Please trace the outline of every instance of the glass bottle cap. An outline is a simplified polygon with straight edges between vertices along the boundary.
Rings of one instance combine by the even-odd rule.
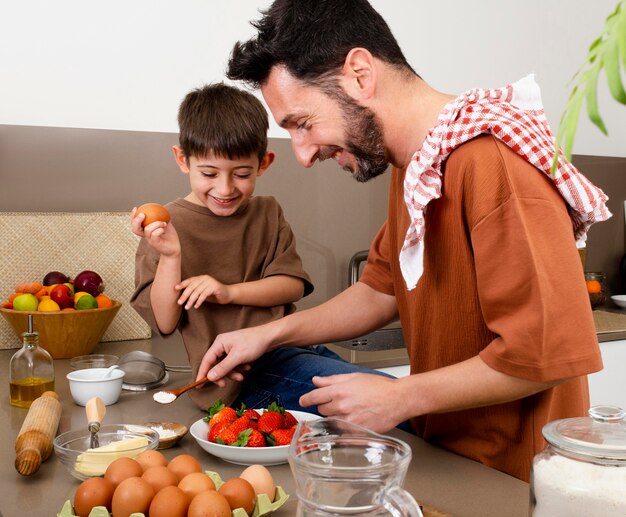
[[[602,406],[594,406],[589,409],[589,417],[582,417],[557,420],[546,424],[543,429],[543,437],[553,446],[569,454],[594,460],[608,460],[619,463],[626,462],[626,412],[619,407],[604,405]]]

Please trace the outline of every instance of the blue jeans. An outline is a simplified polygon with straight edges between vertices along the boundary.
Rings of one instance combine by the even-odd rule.
[[[240,394],[231,407],[239,407],[242,402],[249,408],[261,408],[266,407],[273,401],[287,409],[294,410],[302,410],[313,413],[319,414],[317,406],[302,408],[299,404],[299,397],[316,388],[311,381],[313,376],[325,376],[349,373],[368,373],[393,378],[391,375],[347,362],[323,345],[319,345],[307,348],[291,347],[282,347],[265,354],[255,362],[243,382]],[[406,422],[397,426],[410,432],[410,425]],[[400,402],[390,400],[391,404]]]

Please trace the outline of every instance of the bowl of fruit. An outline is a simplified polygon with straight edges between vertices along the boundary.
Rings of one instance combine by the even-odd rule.
[[[72,280],[65,274],[55,271],[46,274],[41,282],[23,282],[16,285],[13,293],[3,302],[0,312],[19,338],[27,330],[29,313],[33,315],[34,330],[38,332],[40,345],[50,353],[53,358],[70,358],[91,353],[99,342],[120,308],[122,303],[111,299],[104,294],[104,283],[99,274],[93,271],[82,271]]]
[[[237,410],[224,405],[218,400],[208,411],[208,415],[192,424],[190,432],[201,448],[213,455],[231,463],[243,465],[259,464],[268,466],[287,463],[289,446],[298,422],[319,419],[318,415],[301,411],[287,410],[273,402],[267,408],[257,409],[247,409],[243,406]]]

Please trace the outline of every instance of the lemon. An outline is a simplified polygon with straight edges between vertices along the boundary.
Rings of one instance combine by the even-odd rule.
[[[96,300],[91,294],[85,293],[76,301],[75,297],[75,308],[78,310],[93,309],[98,308],[98,304]]]
[[[56,302],[48,297],[47,298],[47,299],[40,301],[40,302],[37,308],[38,311],[46,312],[59,311],[61,310],[60,307],[57,302]]]
[[[79,291],[74,294],[74,301],[75,303],[83,296],[88,294],[90,294],[84,291]]]

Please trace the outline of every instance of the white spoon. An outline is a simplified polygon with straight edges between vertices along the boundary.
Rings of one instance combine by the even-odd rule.
[[[118,365],[116,364],[107,368],[105,372],[103,374],[101,378],[101,380],[103,380],[109,378],[114,370],[118,368]]]

